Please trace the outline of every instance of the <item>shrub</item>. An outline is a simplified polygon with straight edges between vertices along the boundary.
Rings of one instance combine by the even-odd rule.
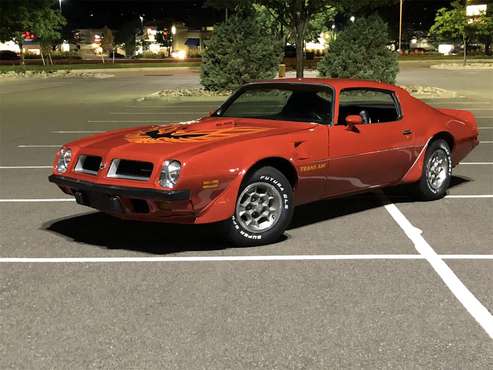
[[[79,54],[77,51],[73,50],[74,51],[61,52],[63,51],[55,51],[51,53],[52,59],[81,59],[80,55]]]
[[[348,26],[345,30],[338,34],[336,39],[330,44],[330,48],[327,53],[318,65],[318,70],[320,75],[336,78],[344,78],[367,79],[390,83],[394,83],[398,70],[397,54],[389,50],[387,46],[390,42],[387,26],[378,16],[372,16],[368,18],[360,18]]]
[[[270,32],[262,27],[251,14],[240,14],[230,17],[227,21],[216,26],[211,38],[205,42],[205,50],[202,55],[201,76],[201,83],[208,90],[233,90],[245,83],[258,79],[267,79],[275,77],[282,54],[282,44],[274,38]]]

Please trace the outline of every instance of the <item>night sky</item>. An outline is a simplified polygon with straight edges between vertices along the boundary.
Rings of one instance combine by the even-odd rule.
[[[77,0],[62,0],[63,15],[68,19],[70,28],[99,28],[106,25],[111,28],[118,29],[122,24],[132,20],[138,21],[140,15],[144,15],[144,23],[151,24],[157,21],[183,21],[193,28],[208,25],[212,25],[224,19],[224,12],[204,7],[205,0]],[[404,30],[414,31],[419,29],[426,30],[431,26],[437,9],[449,5],[452,0],[404,0]],[[379,10],[380,15],[389,23],[391,31],[397,27],[399,10],[398,0],[394,0],[394,5]],[[338,22],[344,22],[346,17],[340,15],[337,19]]]
[[[213,9],[203,7],[204,1],[198,0],[143,0],[139,1],[131,0],[62,0],[62,8],[63,14],[67,19],[71,28],[99,28],[106,25],[111,28],[118,29],[122,24],[132,20],[138,21],[140,16],[144,16],[144,23],[151,23],[165,20],[182,21],[192,26],[211,25],[222,20],[223,16],[223,12]]]

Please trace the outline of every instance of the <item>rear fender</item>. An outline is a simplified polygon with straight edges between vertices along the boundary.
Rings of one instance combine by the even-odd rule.
[[[477,122],[473,114],[470,111],[451,109],[439,108],[438,110],[442,113],[447,115],[448,116],[457,120],[462,121],[474,132],[472,133],[478,133]],[[450,126],[450,122],[449,120],[449,124]]]

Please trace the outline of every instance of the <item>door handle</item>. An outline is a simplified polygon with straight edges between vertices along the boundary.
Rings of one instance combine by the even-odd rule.
[[[414,132],[410,129],[405,129],[400,132],[404,135],[410,135]]]

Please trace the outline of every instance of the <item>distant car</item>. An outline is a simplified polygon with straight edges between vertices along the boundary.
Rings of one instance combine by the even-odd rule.
[[[21,58],[14,52],[9,50],[8,50],[0,50],[0,60],[17,60]]]
[[[275,242],[289,225],[295,206],[319,200],[405,183],[412,183],[417,193],[423,200],[434,200],[444,196],[450,183],[452,170],[478,143],[478,131],[475,119],[468,111],[433,108],[396,86],[370,81],[318,79],[286,79],[252,83],[243,86],[211,115],[191,122],[157,125],[112,131],[67,143],[59,150],[54,161],[54,174],[48,178],[66,193],[74,196],[79,203],[125,219],[178,223],[213,223],[221,221],[225,236],[238,245],[254,245]]]

